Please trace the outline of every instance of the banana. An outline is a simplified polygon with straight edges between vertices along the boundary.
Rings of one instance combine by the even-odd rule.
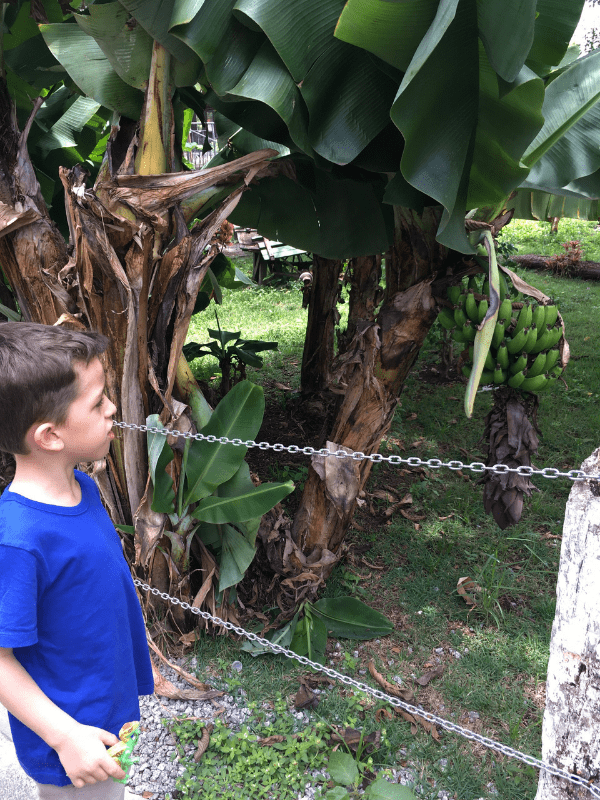
[[[453,286],[448,287],[447,292],[447,296],[454,306],[459,302],[459,300],[462,290],[462,284],[458,284]]]
[[[504,338],[505,332],[505,323],[503,320],[502,322],[498,320],[496,324],[492,338],[491,345],[494,348],[498,348],[500,344]]]
[[[527,329],[523,329],[515,334],[514,333],[512,338],[507,340],[507,349],[510,354],[514,354],[520,352],[524,350],[524,346],[527,340],[529,331]]]
[[[508,369],[509,363],[509,355],[505,340],[503,340],[497,352],[497,362],[503,370]]]
[[[440,311],[438,315],[438,319],[440,323],[444,328],[448,330],[452,330],[456,325],[453,312],[448,309],[444,307]]]
[[[505,298],[502,302],[499,309],[499,319],[510,320],[512,313],[512,304],[509,298]]]
[[[547,356],[546,352],[540,352],[535,359],[531,365],[528,370],[528,377],[532,378],[543,373],[547,371],[546,368]]]
[[[548,351],[546,355],[546,371],[550,372],[556,364],[560,356],[560,352],[558,348],[555,348]]]
[[[551,329],[551,343],[548,347],[554,347],[560,340],[562,336],[562,326],[558,326]]]
[[[473,275],[469,278],[468,285],[468,290],[475,292],[479,292],[480,284],[477,276]]]
[[[482,294],[488,297],[489,299],[489,280],[486,278],[483,283],[482,290]]]
[[[553,304],[545,307],[545,323],[552,326],[554,325],[558,317],[558,307]]]
[[[454,314],[455,323],[459,329],[466,323],[467,317],[463,309],[463,305],[458,305],[455,307]]]
[[[519,389],[530,392],[537,392],[542,390],[546,385],[549,379],[544,375],[539,375],[532,378],[528,377],[521,383]]]
[[[476,331],[476,327],[472,324],[470,320],[466,320],[468,321],[462,326],[462,332],[465,338],[465,341],[472,341],[475,339]]]
[[[467,342],[461,327],[461,329],[456,328],[452,331],[451,336],[453,340],[459,343],[463,343]]]
[[[478,322],[481,323],[487,313],[489,307],[489,303],[486,299],[482,299],[478,305]]]
[[[522,370],[511,376],[508,380],[508,386],[512,388],[519,388],[525,379],[525,374]]]
[[[531,352],[537,341],[537,331],[536,327],[532,324],[527,336],[526,341],[522,349],[523,351],[527,353]]]
[[[503,302],[505,298],[509,295],[509,291],[507,282],[505,277],[502,271],[499,271],[499,291],[500,301]]]
[[[530,328],[532,321],[532,313],[531,306],[526,303],[522,307],[518,316],[516,325],[514,333],[518,333],[520,331],[524,328]]]
[[[479,323],[478,312],[478,306],[474,296],[473,292],[469,291],[466,296],[465,305],[465,311],[470,320],[475,323]]]
[[[542,329],[535,344],[529,352],[532,354],[535,354],[544,351],[548,349],[552,346],[552,329],[548,330],[543,328]]]
[[[493,376],[494,384],[498,385],[503,384],[506,380],[507,376],[507,372],[500,367],[500,365],[497,365],[494,371]]]
[[[510,367],[510,373],[515,374],[525,369],[527,362],[527,353],[522,353],[519,357]]]
[[[545,323],[545,318],[546,314],[544,306],[538,304],[533,311],[533,322],[536,326],[540,331]]]
[[[461,371],[464,376],[468,378],[470,376],[472,369],[472,365],[463,364],[461,368]]]
[[[562,373],[564,369],[562,366],[555,366],[550,372],[551,377],[558,378]]]

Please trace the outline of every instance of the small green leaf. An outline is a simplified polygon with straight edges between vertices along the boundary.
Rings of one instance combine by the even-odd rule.
[[[387,635],[393,631],[393,624],[382,614],[363,603],[355,597],[347,596],[348,597],[328,598],[323,599],[310,606],[310,610],[323,620],[328,631],[337,637],[365,640]]]
[[[344,786],[354,785],[359,777],[359,770],[353,757],[342,751],[335,751],[330,756],[327,769],[331,777],[335,782]]]
[[[261,368],[263,364],[263,358],[247,350],[234,346],[233,346],[228,350],[237,356],[243,363],[256,368]]]
[[[173,513],[175,506],[175,492],[171,476],[166,472],[166,468],[174,457],[174,453],[166,441],[166,435],[154,433],[148,433],[147,444],[150,476],[153,484],[153,498],[151,507],[154,512]],[[149,416],[146,420],[146,425],[151,427],[164,428],[158,415],[154,414]]]
[[[134,535],[135,531],[135,530],[134,526],[124,525],[115,525],[116,529],[128,535]]]
[[[8,320],[16,322],[21,321],[22,317],[20,313],[12,309],[11,309],[0,303],[0,313],[7,317]]]
[[[341,786],[335,786],[334,788],[327,791],[325,795],[325,800],[349,800],[350,796],[345,788]]]
[[[240,339],[241,331],[235,332],[225,331],[208,329],[208,332],[211,337],[218,340],[221,344],[223,348],[228,342]]]
[[[416,796],[412,790],[408,787],[397,784],[392,784],[383,778],[377,778],[373,783],[369,785],[365,791],[364,796],[368,800],[416,800]]]
[[[298,616],[299,612],[296,612],[293,619],[283,627],[281,629],[267,633],[266,638],[274,644],[284,647],[289,647],[295,632],[298,620]],[[269,647],[247,639],[241,646],[241,650],[250,653],[255,656],[274,652]]]

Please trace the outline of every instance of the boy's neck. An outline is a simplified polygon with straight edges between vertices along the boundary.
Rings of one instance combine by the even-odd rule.
[[[78,505],[81,501],[81,488],[74,474],[74,466],[65,464],[58,460],[41,463],[38,459],[32,459],[27,456],[15,455],[16,465],[15,476],[10,487],[11,491],[35,501],[51,505],[70,507]]]

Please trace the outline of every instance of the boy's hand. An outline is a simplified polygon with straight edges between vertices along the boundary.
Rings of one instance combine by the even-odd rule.
[[[119,740],[115,735],[100,728],[84,725],[77,723],[55,748],[64,769],[75,788],[81,788],[85,785],[104,781],[112,777],[120,780],[125,777],[125,773],[107,753],[106,747],[116,744]]]

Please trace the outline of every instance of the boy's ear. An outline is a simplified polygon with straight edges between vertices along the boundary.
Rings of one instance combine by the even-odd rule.
[[[31,427],[27,438],[31,438],[31,443],[41,450],[48,452],[58,452],[64,448],[64,444],[53,422],[45,422]]]

